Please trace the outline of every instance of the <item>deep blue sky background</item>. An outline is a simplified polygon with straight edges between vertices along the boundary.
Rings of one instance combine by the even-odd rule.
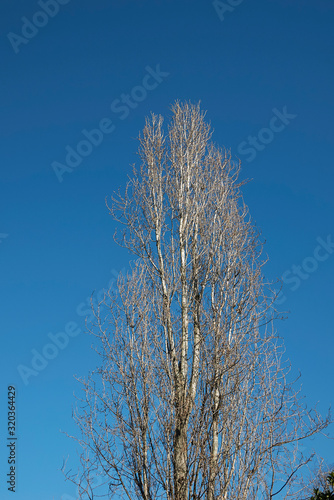
[[[76,464],[75,447],[59,430],[76,433],[71,417],[74,390],[79,391],[72,374],[84,375],[96,365],[88,337],[82,334],[76,337],[36,376],[30,376],[25,386],[17,370],[18,365],[31,366],[32,348],[40,352],[49,341],[48,334],[60,332],[70,320],[84,330],[84,317],[77,314],[93,290],[101,290],[129,262],[129,255],[113,242],[114,223],[105,206],[104,198],[125,184],[136,156],[136,138],[144,123],[144,117],[152,111],[166,115],[175,99],[201,101],[214,130],[214,140],[242,159],[242,177],[254,180],[244,188],[245,200],[267,243],[265,250],[271,259],[264,269],[269,279],[287,276],[281,309],[290,310],[289,319],[278,325],[295,371],[302,372],[303,391],[310,406],[318,401],[323,413],[333,402],[333,287],[334,253],[322,252],[323,261],[310,260],[318,244],[317,238],[334,237],[333,219],[334,9],[333,0],[244,0],[221,20],[210,1],[170,0],[71,0],[26,44],[20,44],[16,54],[7,36],[9,32],[21,34],[24,16],[30,20],[41,8],[35,0],[2,0],[0,6],[0,52],[2,72],[0,81],[1,125],[0,239],[1,333],[0,498],[15,498],[4,486],[6,472],[6,393],[8,383],[17,387],[18,473],[16,500],[74,500],[75,491],[58,470],[68,454],[72,465]],[[50,164],[55,161],[64,163],[66,145],[75,147],[83,138],[81,130],[95,128],[104,117],[113,121],[115,128],[72,173],[65,173],[60,184]],[[162,71],[170,74],[123,120],[109,108],[112,102],[141,84],[149,65],[153,70],[159,64]],[[269,125],[274,108],[282,112],[285,105],[288,113],[296,115],[250,163],[249,155],[240,153],[240,144]],[[333,443],[319,438],[310,444],[330,462],[334,462]],[[292,266],[304,264],[311,271],[296,283]]]

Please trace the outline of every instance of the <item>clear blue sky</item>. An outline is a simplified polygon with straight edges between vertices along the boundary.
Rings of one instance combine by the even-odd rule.
[[[334,7],[333,0],[282,0],[232,1],[218,13],[210,0],[58,0],[58,4],[32,0],[2,0],[0,5],[1,107],[1,152],[0,215],[1,331],[0,498],[22,500],[74,500],[75,491],[58,470],[68,454],[72,465],[76,464],[75,447],[60,431],[76,432],[71,417],[74,391],[79,389],[72,374],[85,375],[97,362],[89,348],[91,341],[83,334],[72,336],[64,349],[48,348],[49,364],[21,377],[17,368],[23,365],[32,370],[32,357],[41,352],[57,332],[84,330],[84,316],[90,294],[107,286],[131,257],[113,242],[114,224],[103,202],[114,190],[124,186],[136,156],[137,144],[135,140],[144,123],[144,117],[152,111],[166,115],[175,99],[201,101],[214,130],[214,142],[226,147],[242,161],[242,177],[254,179],[244,190],[245,200],[267,243],[265,250],[271,260],[265,268],[269,280],[285,276],[281,309],[290,311],[289,319],[278,325],[295,371],[302,372],[303,390],[310,405],[318,402],[323,413],[333,402],[333,309],[334,229],[333,225]],[[4,485],[8,470],[6,441],[6,397],[8,383],[17,387],[17,492],[15,496]],[[333,443],[318,439],[311,443],[330,462],[334,462]],[[104,132],[89,134],[99,126]],[[81,155],[73,153],[78,147]]]

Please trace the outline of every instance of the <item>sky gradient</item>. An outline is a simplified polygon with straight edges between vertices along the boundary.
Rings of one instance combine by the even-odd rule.
[[[271,0],[231,0],[224,2],[173,0],[51,0],[2,0],[0,5],[1,107],[0,257],[1,315],[1,403],[0,498],[20,500],[75,500],[75,488],[65,481],[59,469],[68,454],[73,467],[76,463],[75,445],[59,431],[76,432],[71,416],[74,391],[80,391],[73,375],[85,376],[97,361],[90,349],[91,340],[83,333],[91,294],[114,284],[120,270],[127,268],[131,256],[112,241],[115,225],[105,205],[105,198],[126,184],[133,163],[138,162],[136,139],[150,111],[169,117],[171,104],[177,99],[200,102],[214,130],[213,141],[231,150],[232,157],[242,163],[241,178],[252,179],[242,190],[250,212],[266,241],[265,252],[270,259],[264,270],[269,280],[283,279],[281,310],[289,312],[288,319],[277,324],[296,375],[300,370],[306,402],[311,406],[318,402],[323,414],[333,402],[333,283],[334,261],[333,193],[334,37],[334,3],[330,0],[305,1]],[[7,386],[13,384],[17,391],[17,491],[14,497],[5,484],[7,471]],[[310,444],[330,462],[334,463],[333,443],[319,437]],[[44,351],[50,359],[39,358]]]

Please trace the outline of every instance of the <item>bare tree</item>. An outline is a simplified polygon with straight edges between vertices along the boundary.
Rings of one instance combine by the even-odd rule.
[[[165,134],[162,118],[152,115],[139,139],[141,164],[127,185],[124,196],[115,195],[110,211],[116,220],[126,227],[119,241],[137,257],[129,273],[118,280],[118,294],[109,292],[94,310],[95,319],[89,330],[97,339],[97,351],[101,359],[101,366],[82,381],[84,396],[75,416],[82,433],[81,473],[69,477],[80,484],[88,498],[93,498],[94,490],[89,484],[95,474],[101,474],[108,488],[100,492],[109,497],[151,500],[161,498],[170,500],[213,499],[228,500],[286,498],[298,491],[296,480],[300,467],[311,459],[298,450],[298,442],[326,429],[330,420],[305,407],[293,384],[287,381],[289,367],[284,361],[284,348],[272,325],[276,314],[273,304],[275,298],[262,276],[262,242],[242,199],[238,177],[240,166],[232,162],[229,154],[212,145],[210,128],[199,106],[177,103],[173,106],[171,122]]]

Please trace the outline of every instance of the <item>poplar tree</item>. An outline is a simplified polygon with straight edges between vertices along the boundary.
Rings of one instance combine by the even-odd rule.
[[[263,277],[262,241],[243,200],[238,176],[241,166],[233,162],[229,153],[212,144],[210,127],[199,105],[176,102],[172,109],[172,117],[166,131],[161,117],[152,114],[139,138],[140,167],[134,170],[123,195],[115,195],[107,206],[116,221],[125,228],[116,240],[136,257],[129,272],[118,280],[117,294],[110,290],[94,310],[95,319],[88,330],[95,338],[101,365],[81,382],[84,395],[74,416],[81,430],[81,469],[77,475],[67,474],[78,486],[83,498],[94,498],[94,476],[104,478],[99,491],[110,498],[184,500],[199,499],[242,500],[284,498],[296,491],[299,469],[311,459],[298,449],[299,442],[325,429],[330,420],[322,418],[315,409],[307,410],[294,383],[289,382],[289,365],[285,362],[284,347],[272,324],[276,316],[274,304],[275,297]]]

